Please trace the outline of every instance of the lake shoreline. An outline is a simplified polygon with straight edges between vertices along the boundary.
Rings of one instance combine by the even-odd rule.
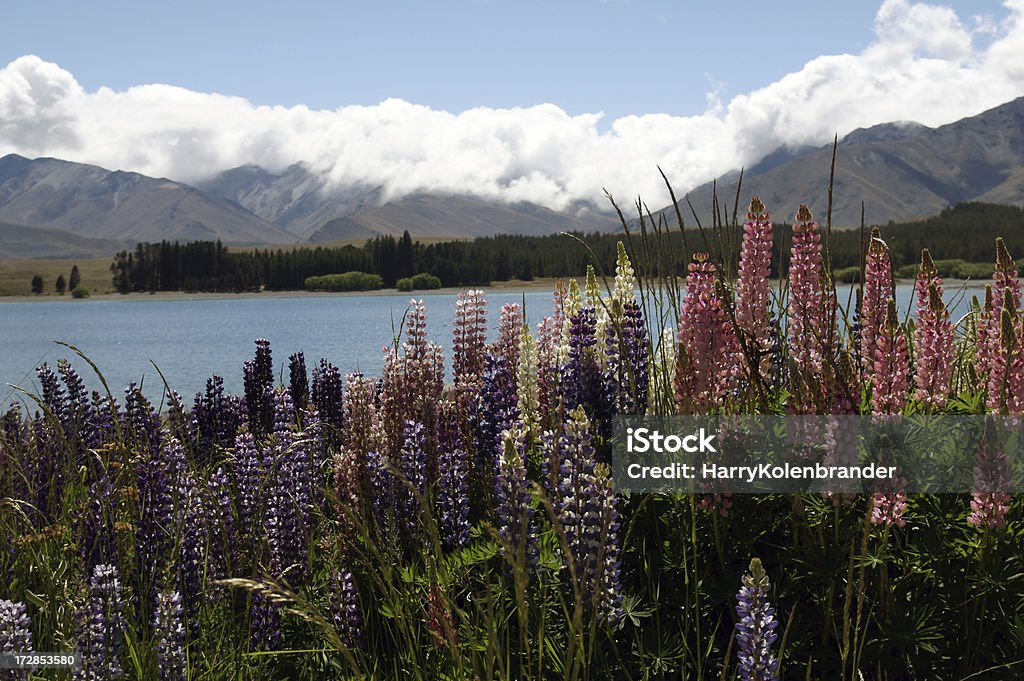
[[[273,298],[300,298],[370,296],[419,298],[424,296],[456,294],[462,290],[480,289],[486,292],[500,292],[505,293],[519,291],[527,292],[552,291],[558,279],[553,278],[539,278],[532,281],[513,280],[483,285],[456,287],[443,287],[439,289],[407,291],[399,291],[393,288],[368,291],[348,291],[330,292],[297,290],[229,292],[204,292],[162,291],[153,293],[139,292],[124,294],[113,292],[95,293],[84,299],[75,299],[69,294],[25,294],[0,296],[0,303],[47,302],[64,302],[87,303],[91,301],[146,301],[217,300],[239,300]]]

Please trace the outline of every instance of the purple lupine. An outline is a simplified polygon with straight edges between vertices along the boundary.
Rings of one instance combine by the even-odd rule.
[[[183,612],[181,595],[176,591],[166,591],[159,594],[153,625],[155,654],[158,670],[158,681],[185,681],[187,677],[187,661],[185,649],[185,629],[183,625]]]
[[[125,390],[124,410],[127,433],[136,451],[148,451],[154,454],[160,451],[163,440],[160,415],[152,406],[135,383],[131,383]]]
[[[83,534],[81,553],[86,573],[91,572],[95,565],[113,563],[116,558],[116,540],[114,527],[116,514],[116,490],[108,475],[104,475],[90,486],[86,511],[82,520]]]
[[[300,351],[289,356],[289,392],[293,403],[297,412],[301,412],[306,407],[309,397],[309,387],[308,376],[305,362],[304,353]]]
[[[750,564],[748,573],[742,577],[742,586],[736,597],[737,603],[736,610],[739,620],[736,624],[736,636],[739,664],[738,669],[741,681],[774,681],[779,678],[778,671],[778,661],[774,656],[771,649],[778,636],[776,632],[778,622],[775,617],[775,610],[768,601],[770,581],[759,559],[754,557]]]
[[[206,383],[205,393],[196,393],[192,411],[192,417],[197,435],[197,449],[199,461],[203,463],[211,461],[214,448],[226,448],[231,446],[234,442],[237,431],[243,419],[238,398],[225,395],[223,378],[214,374]]]
[[[58,371],[66,388],[66,412],[62,422],[67,436],[79,438],[84,442],[88,442],[91,438],[88,427],[92,420],[92,406],[82,378],[66,359],[59,359],[58,364]]]
[[[590,425],[584,411],[576,409],[565,424],[563,433],[556,443],[550,433],[542,441],[548,477],[554,475],[554,508],[570,554],[566,559],[570,561],[578,592],[594,615],[614,622],[619,618],[621,594],[618,537],[619,523],[615,500],[606,467],[596,465]]]
[[[313,373],[311,396],[311,402],[316,408],[321,420],[335,429],[341,429],[344,424],[344,413],[343,382],[339,368],[322,358]]]
[[[398,485],[401,523],[406,545],[410,549],[415,546],[417,541],[420,510],[420,498],[425,497],[427,493],[427,458],[425,429],[421,423],[409,420],[405,423],[403,431],[403,443],[400,454],[399,469],[405,480]]]
[[[623,307],[619,329],[610,326],[606,342],[610,347],[607,355],[616,359],[605,368],[605,380],[609,387],[611,405],[618,414],[642,414],[646,412],[648,402],[650,351],[648,334],[642,310],[635,301],[628,301]]]
[[[371,495],[371,506],[376,526],[381,535],[389,540],[397,539],[396,534],[397,530],[395,523],[397,518],[396,487],[394,476],[388,468],[389,458],[378,449],[372,449],[367,454],[367,467],[369,487]]]
[[[686,294],[680,314],[678,335],[679,345],[674,384],[677,409],[682,413],[701,414],[722,406],[725,397],[735,387],[741,366],[739,341],[735,329],[724,308],[724,302],[716,289],[716,269],[706,253],[696,253],[688,268]]]
[[[89,580],[89,595],[84,607],[79,613],[78,651],[81,655],[81,666],[74,670],[73,679],[112,679],[120,677],[123,673],[120,661],[125,631],[124,606],[122,599],[122,589],[118,571],[114,565],[96,565]]]
[[[263,527],[266,534],[270,557],[270,571],[276,577],[287,576],[291,584],[303,584],[306,574],[312,507],[312,484],[308,453],[303,442],[291,433],[278,432],[272,445],[265,448],[263,469],[270,479],[267,483],[267,496],[263,513]]]
[[[592,418],[605,415],[605,397],[598,357],[596,333],[596,312],[592,306],[583,306],[569,318],[569,334],[567,359],[561,369],[559,381],[562,393],[562,404],[567,413],[582,405]]]
[[[252,601],[250,613],[250,646],[255,650],[262,650],[273,651],[279,648],[283,640],[281,628],[282,618],[279,606],[263,593],[255,591],[252,595]]]
[[[33,651],[33,639],[31,631],[31,624],[25,604],[21,602],[0,599],[0,653],[29,653]],[[14,671],[4,672],[0,671],[0,679],[9,679],[28,678],[28,672],[20,676]]]
[[[924,248],[915,287],[917,295],[917,323],[914,329],[915,361],[914,379],[916,387],[915,398],[927,407],[939,409],[945,406],[952,376],[955,347],[953,324],[950,320],[949,312],[942,300],[942,280],[928,250]]]
[[[265,503],[266,492],[264,485],[268,483],[263,470],[263,457],[251,433],[244,431],[236,436],[234,464],[233,468],[235,493],[238,506],[238,528],[240,535],[253,539],[259,535],[258,523],[261,511]]]
[[[210,549],[209,556],[211,572],[215,578],[225,578],[231,576],[233,567],[237,564],[237,540],[236,525],[232,499],[230,478],[223,467],[219,467],[211,473],[206,485],[208,498],[211,503],[208,521],[210,532]]]
[[[66,393],[57,375],[48,364],[44,363],[35,370],[40,383],[43,401],[58,422],[63,426],[69,412]]]
[[[858,316],[860,332],[860,355],[865,376],[870,376],[873,371],[877,339],[885,321],[887,310],[887,302],[894,294],[891,260],[888,246],[880,237],[880,230],[875,226],[871,232],[865,263],[864,293]]]
[[[503,433],[503,449],[498,461],[495,477],[496,525],[501,541],[500,553],[508,564],[509,571],[524,570],[527,576],[533,570],[538,559],[538,551],[535,534],[532,530],[533,510],[530,504],[532,496],[527,478],[524,458],[526,447],[524,431],[518,426]]]
[[[502,447],[502,432],[512,426],[519,418],[518,396],[506,360],[502,357],[488,355],[480,389],[475,402],[475,410],[471,417],[475,439],[474,482],[483,508],[491,509],[490,497],[493,492],[493,479]]]
[[[136,544],[137,573],[146,581],[143,587],[135,596],[143,612],[149,612],[149,608],[161,587],[164,570],[174,543],[174,516],[184,468],[184,452],[179,442],[172,438],[162,449],[155,452],[143,452],[136,466],[136,483],[138,491],[138,517],[135,536]]]
[[[178,582],[184,618],[188,625],[188,630],[192,638],[199,633],[199,614],[203,596],[207,564],[209,537],[208,519],[213,510],[204,497],[204,489],[189,475],[183,479],[179,515],[180,521],[177,564],[178,572]]]
[[[788,336],[792,357],[800,371],[813,375],[821,372],[834,339],[836,310],[835,293],[827,276],[822,257],[821,237],[818,226],[806,205],[801,204],[794,223],[789,273],[789,288]]]
[[[91,415],[89,431],[91,437],[89,447],[95,449],[112,440],[117,430],[117,422],[119,418],[119,407],[113,395],[102,395],[97,391],[92,391],[91,396]]]
[[[330,609],[334,625],[341,641],[347,648],[361,648],[363,644],[363,627],[359,596],[352,573],[347,570],[342,569],[332,572],[329,579],[330,595]]]
[[[773,228],[769,213],[760,198],[755,196],[750,203],[744,230],[739,266],[735,314],[737,326],[745,333],[755,357],[764,357],[772,343],[772,329],[769,317],[771,298],[769,279],[770,275],[773,240]],[[761,369],[760,364],[754,370]]]
[[[453,550],[468,545],[470,538],[468,457],[458,426],[454,405],[450,405],[446,418],[442,419],[441,426],[438,467],[439,471],[437,490],[438,524],[442,546],[447,550]]]
[[[190,452],[194,449],[197,439],[197,434],[192,417],[186,413],[182,396],[176,391],[168,389],[166,393],[167,409],[165,424],[167,431],[189,447]]]
[[[254,358],[246,361],[244,365],[244,388],[245,400],[250,430],[258,436],[268,433],[272,429],[273,409],[273,404],[270,399],[273,389],[273,362],[270,341],[264,338],[260,338],[255,341],[256,349]]]

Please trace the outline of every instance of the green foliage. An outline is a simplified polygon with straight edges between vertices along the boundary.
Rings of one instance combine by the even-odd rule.
[[[65,279],[63,275],[58,275],[55,284],[55,289],[58,294],[63,295],[67,289],[67,285]]]
[[[78,288],[81,283],[81,275],[78,266],[74,265],[71,271],[68,283],[68,288],[73,291],[74,289]]]
[[[44,288],[44,284],[43,279],[41,275],[36,275],[32,277],[31,286],[31,292],[35,294],[41,294]]]
[[[71,296],[76,299],[81,299],[88,298],[91,294],[90,288],[80,285],[74,288],[71,292]]]
[[[396,283],[397,290],[406,292],[416,290],[432,290],[442,288],[442,281],[437,277],[428,273],[420,273],[410,277],[399,279]]]
[[[310,277],[305,280],[305,289],[312,291],[361,291],[378,290],[383,288],[383,281],[380,275],[354,271],[344,273]]]
[[[399,279],[396,283],[396,288],[398,291],[407,292],[414,290],[413,282],[412,278],[407,277]]]

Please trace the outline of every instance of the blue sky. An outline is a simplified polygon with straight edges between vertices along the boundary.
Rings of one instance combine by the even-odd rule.
[[[908,0],[768,3],[647,0],[486,0],[307,3],[255,2],[61,2],[37,0],[6,6],[0,30],[0,154],[49,155],[191,181],[243,163],[256,163],[275,170],[301,161],[336,184],[379,183],[391,197],[418,190],[461,192],[562,207],[581,199],[600,200],[602,187],[626,194],[659,192],[658,163],[685,189],[741,165],[748,165],[780,145],[819,144],[858,127],[904,118],[938,126],[1024,94],[1024,39],[1024,0]]]
[[[165,83],[200,91],[239,95],[257,104],[306,106],[329,110],[349,104],[374,104],[391,97],[456,112],[479,106],[502,108],[554,102],[571,114],[604,112],[610,120],[629,114],[697,114],[706,108],[706,93],[717,89],[723,99],[770,83],[819,55],[858,52],[873,38],[874,2],[716,2],[665,0],[487,0],[284,3],[280,2],[63,2],[36,0],[6,6],[0,32],[0,64],[31,53],[69,69],[89,91],[105,85],[119,91],[140,84]],[[942,2],[958,10],[969,22],[971,15],[1006,15],[998,0]]]

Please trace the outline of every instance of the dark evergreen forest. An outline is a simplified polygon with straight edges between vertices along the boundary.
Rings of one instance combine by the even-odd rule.
[[[111,266],[114,288],[123,293],[143,291],[228,291],[304,289],[307,277],[356,272],[380,275],[385,287],[395,287],[397,280],[424,272],[437,276],[444,286],[484,285],[499,280],[583,276],[589,263],[605,274],[613,272],[617,241],[624,241],[641,276],[644,263],[683,274],[692,252],[707,251],[728,265],[734,263],[742,235],[742,225],[714,229],[693,225],[655,224],[631,222],[627,231],[617,233],[563,234],[537,237],[508,235],[426,244],[414,241],[407,232],[402,237],[382,236],[371,239],[361,246],[280,248],[232,250],[217,241],[141,243],[134,250],[117,253]],[[1024,208],[980,203],[963,203],[923,221],[883,225],[881,231],[890,248],[894,269],[917,262],[922,248],[928,247],[935,259],[958,259],[971,263],[992,263],[996,236],[1003,236],[1012,254],[1024,255]],[[867,230],[832,230],[827,247],[834,269],[858,267]],[[789,251],[791,232],[787,224],[778,224],[774,235],[773,277]]]

